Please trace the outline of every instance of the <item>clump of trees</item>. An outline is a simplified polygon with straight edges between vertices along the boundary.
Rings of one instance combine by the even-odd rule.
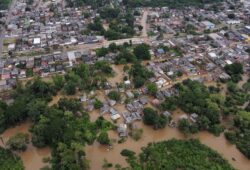
[[[12,0],[1,0],[0,3],[0,10],[4,10],[8,9],[9,5],[11,1]]]
[[[87,30],[83,30],[83,34],[90,33],[97,35],[101,35],[105,36],[105,38],[109,40],[113,40],[127,38],[131,37],[135,35],[134,25],[134,21],[135,21],[134,15],[132,15],[132,10],[124,10],[122,11],[118,8],[116,8],[104,6],[105,7],[99,7],[100,18],[95,18],[94,22],[90,23],[87,27]],[[107,30],[105,30],[102,24],[103,19],[109,21],[109,26]]]
[[[169,121],[167,117],[162,114],[158,114],[156,110],[155,110],[151,108],[147,107],[143,109],[143,122],[147,125],[153,126],[154,129],[157,129],[164,128]]]
[[[139,157],[134,156],[130,151],[123,151],[123,155],[128,157],[127,161],[129,164],[131,169],[164,169],[168,170],[179,169],[222,169],[233,170],[234,168],[215,151],[202,144],[197,140],[181,140],[171,139],[171,140],[155,143],[151,143],[146,147],[142,148],[142,152],[139,155]]]
[[[127,157],[131,157],[135,155],[135,152],[132,151],[127,149],[123,149],[120,153],[121,155]]]
[[[95,109],[99,109],[103,107],[103,104],[100,100],[96,99],[95,99],[94,103],[94,107]]]
[[[217,124],[221,121],[219,120],[220,114],[221,109],[220,111],[219,103],[212,98],[206,86],[196,81],[187,80],[182,83],[183,84],[178,84],[174,87],[179,90],[179,94],[177,98],[177,103],[180,108],[184,111],[188,113],[195,113],[201,116],[203,115],[203,116],[207,117],[211,124],[212,125]]]
[[[10,150],[5,149],[1,147],[0,148],[0,169],[5,170],[24,170],[24,167],[22,162],[20,158],[21,157],[19,157],[11,152]]]
[[[85,154],[83,151],[83,146],[94,142],[97,138],[101,136],[109,130],[113,129],[115,127],[111,123],[102,118],[98,118],[95,122],[91,122],[87,113],[83,111],[81,102],[76,99],[70,99],[64,98],[60,99],[58,103],[50,107],[47,104],[52,100],[52,96],[56,95],[59,90],[65,90],[68,83],[72,83],[74,91],[79,90],[91,90],[95,88],[101,88],[106,79],[107,76],[112,76],[113,71],[109,64],[101,61],[89,66],[84,64],[74,68],[62,76],[57,75],[52,78],[53,82],[47,82],[43,81],[39,78],[36,78],[26,83],[26,85],[18,84],[12,95],[14,99],[14,102],[8,105],[0,100],[0,130],[3,131],[10,126],[13,126],[20,122],[30,118],[33,123],[31,130],[32,136],[31,141],[34,146],[39,147],[43,147],[48,146],[52,148],[52,160],[51,158],[52,169],[88,169],[88,161],[86,161]],[[17,150],[25,150],[27,141],[27,135],[19,134],[11,139],[7,143],[10,149]],[[10,168],[1,168],[0,169],[24,169],[22,168]],[[99,108],[101,104],[98,101],[95,106]],[[3,167],[7,166],[4,163]]]
[[[43,114],[46,109],[46,105],[52,98],[52,96],[56,94],[56,91],[53,84],[42,81],[40,78],[36,78],[32,81],[29,81],[25,86],[18,84],[16,89],[15,90],[12,95],[14,99],[14,102],[9,105],[1,101],[0,104],[0,130],[2,131],[11,126],[15,125],[20,122],[24,120],[28,117],[33,118],[31,119],[35,121],[39,116]]]
[[[225,104],[227,107],[240,106],[241,106],[246,102],[247,102],[249,98],[249,94],[244,90],[243,90],[238,87],[237,88],[237,84],[232,82],[228,82],[227,85],[228,92],[227,93]]]
[[[27,145],[29,142],[29,135],[27,134],[21,133],[19,133],[9,139],[6,144],[7,144],[7,146],[10,150],[17,151],[25,151],[27,149]]]
[[[222,96],[217,92],[219,92],[216,88],[208,87],[197,81],[186,80],[181,83],[177,84],[173,87],[177,89],[178,93],[176,96],[167,97],[164,102],[159,106],[163,110],[174,110],[178,107],[182,109],[185,112],[190,114],[195,113],[199,115],[195,123],[191,123],[187,120],[181,120],[179,123],[179,129],[186,134],[190,133],[194,133],[200,130],[208,130],[216,135],[218,135],[224,130],[220,124],[220,117],[223,115],[227,115],[232,113],[232,106],[236,105],[228,105],[228,101]]]
[[[148,83],[150,84],[146,84],[148,85],[146,86],[149,94],[153,96],[155,96],[158,90],[158,89],[155,83]]]
[[[110,140],[107,132],[103,131],[105,132],[101,132],[97,138],[97,141],[101,144],[106,145],[110,144]]]
[[[114,43],[110,44],[108,48],[105,48],[103,47],[96,50],[96,55],[100,57],[104,56],[111,52],[114,53],[118,53],[118,54],[115,59],[115,63],[118,64],[134,63],[137,61],[146,60],[150,60],[151,56],[149,49],[150,51],[150,49],[148,45],[143,43],[143,44],[136,45],[135,47],[132,47],[132,42],[128,43],[126,41],[123,45],[119,45],[119,46]]]
[[[143,133],[143,129],[139,129],[135,128],[136,129],[132,129],[129,133],[129,136],[136,141],[139,141],[137,140],[141,139]]]
[[[129,71],[129,74],[132,78],[135,88],[139,88],[143,86],[146,82],[147,80],[153,76],[153,73],[146,68],[138,62],[135,62],[131,67]]]
[[[229,131],[225,132],[225,136],[231,143],[236,144],[236,146],[246,157],[250,159],[250,149],[249,145],[250,137],[250,130],[249,132],[250,124],[250,112],[244,111],[238,111],[236,118],[234,120],[234,128],[233,128]]]
[[[235,63],[228,65],[227,64],[224,68],[227,74],[229,74],[231,76],[231,80],[236,83],[242,79],[241,74],[243,74],[243,65],[240,63],[235,62]]]
[[[158,7],[167,6],[171,8],[181,8],[189,6],[203,6],[205,3],[203,1],[197,0],[183,1],[179,0],[172,2],[174,1],[166,0],[133,0],[128,0],[123,2],[124,4],[130,7],[139,7],[143,6],[148,7]],[[214,3],[219,1],[217,0],[209,0],[205,2],[208,3]]]
[[[113,90],[109,92],[108,95],[108,96],[111,100],[120,101],[121,97],[120,93],[117,91]]]
[[[82,64],[79,66],[74,68],[65,75],[65,83],[63,88],[66,93],[66,94],[71,95],[75,94],[77,89],[80,90],[90,91],[96,89],[103,87],[105,82],[107,81],[106,78],[111,76],[113,75],[113,71],[109,64],[110,63],[108,63],[104,61],[99,61],[94,64],[95,65],[90,65]]]
[[[52,156],[52,161],[51,159],[52,165],[52,169],[67,169],[82,170],[86,170],[90,168],[89,163],[85,156],[86,155],[84,151],[82,150],[84,149],[82,145],[80,143],[74,142],[73,142],[69,145],[59,142],[55,149],[53,149]]]
[[[142,43],[144,44],[137,45],[134,49],[133,51],[134,55],[138,58],[136,59],[143,60],[150,60],[151,58],[151,56],[149,50],[150,49],[149,45]]]
[[[191,133],[196,133],[198,132],[198,128],[197,125],[193,125],[187,120],[189,119],[182,118],[184,119],[180,119],[178,123],[178,129],[186,135],[187,135]]]

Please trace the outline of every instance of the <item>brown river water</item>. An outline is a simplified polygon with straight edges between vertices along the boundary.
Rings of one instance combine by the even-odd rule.
[[[96,142],[93,145],[87,146],[85,150],[87,154],[87,158],[90,160],[91,170],[101,170],[105,159],[114,165],[118,163],[124,167],[128,166],[127,165],[125,158],[120,155],[120,152],[124,149],[129,149],[134,151],[138,154],[141,150],[141,147],[147,146],[148,143],[172,139],[172,138],[181,139],[196,138],[200,140],[204,144],[208,146],[219,153],[235,168],[239,170],[250,170],[250,161],[241,153],[239,151],[235,146],[230,144],[225,138],[223,134],[217,137],[207,132],[201,132],[195,135],[191,136],[187,138],[182,134],[175,128],[166,127],[166,128],[158,130],[154,130],[150,127],[145,125],[141,122],[136,122],[137,127],[143,129],[143,133],[142,137],[139,141],[135,141],[129,137],[125,142],[121,144],[115,143],[113,145],[113,149],[109,150],[107,146],[103,146]],[[112,139],[119,140],[119,138],[116,132],[110,131],[108,136]],[[178,119],[181,114],[184,114],[179,111],[175,113],[174,119]],[[97,118],[97,112],[92,112],[92,120]],[[235,157],[235,161],[231,160]],[[119,105],[117,109],[119,111]]]
[[[129,137],[123,144],[114,143],[112,150],[108,150],[107,146],[103,146],[96,142],[92,145],[86,146],[85,150],[87,154],[87,157],[90,161],[91,170],[101,170],[102,168],[104,158],[109,162],[114,164],[118,163],[124,167],[128,166],[125,160],[120,154],[121,151],[126,148],[134,151],[138,154],[141,150],[141,147],[146,146],[150,142],[166,140],[174,138],[179,139],[188,139],[184,136],[175,128],[166,127],[166,128],[158,130],[154,130],[150,127],[145,125],[141,122],[136,122],[137,127],[143,128],[143,133],[142,137],[139,141],[135,141]],[[207,132],[201,132],[191,137],[194,138],[198,138],[204,144],[215,150],[228,160],[232,166],[239,170],[250,170],[250,161],[239,152],[235,146],[228,143],[222,134],[220,137],[216,137],[211,134]],[[46,165],[42,160],[45,157],[50,157],[50,148],[37,149],[30,143],[26,151],[25,152],[17,153],[20,156],[24,163],[26,170],[38,170],[42,167]],[[26,133],[30,134],[28,130],[31,125],[31,122],[25,122],[20,125],[13,128],[8,129],[1,135],[5,142],[12,136],[19,132]],[[111,130],[109,133],[110,138],[113,139],[119,140],[117,133]],[[94,121],[98,116],[98,112],[94,110],[91,114],[91,120]],[[174,119],[177,119],[182,113],[176,113]],[[117,110],[123,109],[121,105],[117,105]],[[105,119],[109,117],[108,115],[105,115]],[[235,158],[236,161],[233,161],[232,158]]]
[[[38,170],[46,165],[48,165],[41,160],[45,157],[49,157],[51,152],[49,148],[48,147],[40,149],[37,148],[32,145],[31,142],[30,142],[27,147],[27,150],[23,152],[19,152],[17,153],[21,158],[24,164],[25,168],[25,170]],[[30,136],[31,137],[29,130],[30,126],[31,126],[31,122],[26,121],[28,122],[23,123],[20,125],[13,128],[11,128],[7,129],[3,134],[0,135],[2,136],[5,143],[6,143],[8,139],[18,133],[28,133]],[[0,145],[3,146],[2,142]]]
[[[86,146],[85,150],[87,154],[87,157],[90,162],[91,170],[103,170],[102,166],[105,159],[114,165],[118,163],[124,167],[128,166],[127,165],[125,158],[120,155],[120,152],[124,149],[129,149],[134,151],[138,154],[141,150],[141,147],[147,146],[148,143],[171,139],[173,138],[180,139],[188,139],[183,135],[175,128],[166,127],[166,128],[158,130],[154,130],[150,127],[145,125],[141,122],[136,122],[137,127],[143,129],[143,133],[142,137],[139,141],[135,141],[129,137],[123,144],[118,144],[117,142],[113,144],[113,149],[109,150],[107,146],[103,146],[96,142],[92,145]],[[218,138],[207,132],[202,132],[187,138],[197,138],[204,144],[208,146],[222,155],[232,166],[238,170],[250,170],[250,160],[245,157],[235,146],[227,142],[222,133]],[[45,157],[49,157],[51,152],[49,148],[37,149],[30,143],[26,151],[25,152],[17,153],[23,161],[26,170],[38,170],[47,164],[41,160]],[[13,128],[10,128],[1,135],[5,143],[11,136],[12,136],[20,132],[25,133],[29,133],[29,129],[31,125],[31,123],[27,121]],[[90,113],[90,117],[91,121],[95,121],[99,116],[98,111],[95,110]],[[122,81],[124,74],[118,74],[115,78],[111,79],[111,82],[117,83]],[[117,141],[119,140],[117,133],[113,131],[109,131],[109,137]],[[103,92],[97,91],[97,98],[104,102],[105,98]],[[174,113],[174,117],[173,119],[177,120],[180,115],[185,114],[179,110]],[[51,105],[56,104],[62,96],[58,94],[50,104]],[[124,111],[124,105],[116,105],[115,107],[119,112]],[[123,66],[113,68],[117,74],[122,72]],[[103,116],[108,120],[111,118],[107,114]],[[72,96],[72,98],[77,98],[76,96]],[[117,121],[122,123],[122,120]],[[0,141],[1,147],[3,145]],[[243,80],[246,80],[245,76]],[[233,157],[235,161],[232,160]]]

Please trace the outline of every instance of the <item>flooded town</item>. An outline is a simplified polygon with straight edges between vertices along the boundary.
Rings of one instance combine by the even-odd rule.
[[[132,1],[128,0],[4,0],[0,5],[0,169],[7,170],[103,170],[162,169],[166,170],[195,169],[250,170],[250,18],[250,2],[246,0],[210,0],[206,1],[196,0],[187,1],[151,0]]]

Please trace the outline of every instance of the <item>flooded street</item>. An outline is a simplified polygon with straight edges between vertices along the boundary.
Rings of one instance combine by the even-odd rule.
[[[50,150],[48,147],[46,148],[39,149],[33,146],[31,142],[30,142],[27,147],[27,150],[24,152],[17,153],[21,158],[25,167],[25,170],[38,170],[46,165],[42,160],[45,157],[49,157],[50,155]],[[7,130],[2,134],[0,135],[2,136],[5,143],[9,140],[8,139],[18,133],[27,133],[30,135],[30,139],[31,137],[29,130],[31,123],[27,121],[28,122],[23,123],[20,125],[13,128],[10,128]],[[2,142],[1,145],[2,146],[3,146]]]
[[[98,170],[102,169],[103,161],[105,159],[114,165],[119,164],[126,168],[127,164],[124,157],[119,154],[124,149],[128,149],[132,150],[138,154],[141,150],[141,147],[147,146],[148,143],[152,142],[156,142],[164,140],[168,140],[173,138],[180,139],[197,138],[204,144],[208,146],[219,153],[234,167],[239,170],[250,170],[250,161],[242,154],[240,152],[235,146],[230,144],[225,138],[222,133],[221,136],[217,137],[207,132],[201,132],[192,136],[187,138],[182,134],[175,128],[166,127],[166,128],[158,130],[154,130],[150,127],[145,125],[141,122],[136,122],[137,127],[143,129],[143,133],[142,137],[139,141],[135,141],[129,137],[123,144],[114,143],[112,150],[108,150],[108,146],[103,146],[96,142],[92,146],[87,146],[85,150],[87,154],[87,159],[90,159],[91,170]],[[113,140],[119,141],[117,133],[113,131],[109,131],[109,137]],[[173,119],[178,119],[178,117],[184,113],[178,110],[175,114]],[[92,116],[94,116],[95,113],[98,114],[98,112],[94,112]],[[235,158],[236,161],[233,161],[232,158]],[[95,115],[95,118],[99,116]]]

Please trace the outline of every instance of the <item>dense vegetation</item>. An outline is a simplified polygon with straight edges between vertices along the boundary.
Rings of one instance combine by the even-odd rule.
[[[9,5],[11,1],[12,0],[1,0],[0,3],[0,10],[8,9]]]
[[[243,65],[240,63],[234,63],[232,64],[224,66],[226,67],[224,68],[227,73],[231,76],[231,80],[234,82],[236,82],[236,83],[242,79],[241,74],[243,74]]]
[[[132,46],[132,42],[128,43],[124,43],[123,45],[117,45],[114,43],[110,44],[108,48],[105,48],[103,47],[96,50],[96,54],[98,57],[102,57],[110,53],[116,53],[115,64],[121,64],[134,63],[137,61],[149,60],[151,59],[151,55],[149,51],[149,46],[143,43],[135,46],[135,47]]]
[[[197,140],[193,140],[185,141],[173,139],[172,140],[155,143],[150,143],[147,147],[143,148],[141,154],[140,152],[139,158],[135,156],[133,152],[127,150],[123,150],[121,154],[128,157],[127,160],[131,168],[140,170],[145,169],[162,169],[166,170],[185,169],[202,170],[213,169],[234,170],[218,153],[214,151],[202,144]]]
[[[226,97],[220,94],[218,88],[212,87],[207,87],[201,83],[195,81],[187,80],[182,83],[176,84],[174,88],[178,91],[178,95],[166,98],[166,99],[161,105],[161,110],[175,110],[177,106],[185,112],[190,114],[194,113],[198,114],[198,118],[197,118],[196,122],[190,123],[189,121],[183,120],[179,123],[179,129],[185,133],[194,133],[200,130],[208,130],[215,134],[215,135],[219,135],[224,129],[220,126],[220,117],[230,115],[235,115],[240,106],[249,100],[249,95],[242,89],[238,88],[236,84],[232,82],[228,82],[227,87],[228,91]]]
[[[177,0],[173,1],[169,0],[125,0],[124,3],[126,5],[132,7],[144,6],[151,7],[158,7],[167,6],[172,8],[176,8],[188,6],[200,6],[200,7],[205,3],[203,2],[207,3],[218,2],[218,0],[208,0],[204,1],[200,0],[188,0],[190,1],[184,0]]]
[[[93,65],[89,65],[83,64],[79,66],[74,68],[66,74],[64,78],[65,82],[63,88],[67,95],[72,95],[76,93],[76,89],[89,91],[97,89],[99,89],[105,85],[103,84],[107,81],[106,77],[112,76],[113,72],[112,68],[110,66],[107,62],[102,61],[98,61]],[[61,88],[59,83],[57,83],[59,87],[57,88]],[[64,81],[62,80],[55,80],[58,81]]]
[[[3,170],[24,170],[24,167],[20,158],[12,153],[10,153],[12,152],[1,147],[0,148],[0,169]]]
[[[200,0],[188,0],[190,1],[184,0],[177,0],[173,1],[169,0],[123,0],[122,3],[127,6],[130,7],[139,7],[144,6],[149,7],[168,6],[172,8],[175,8],[189,6],[201,6],[205,3],[209,3],[220,2],[219,0],[208,0],[204,1]],[[112,0],[94,0],[96,1],[88,0],[67,0],[67,3],[68,1],[70,5],[81,5],[85,4],[90,5],[96,8],[98,7],[102,7],[103,6],[108,5],[112,2],[116,2]]]
[[[100,13],[100,18],[96,18],[93,22],[88,25],[87,30],[83,30],[83,34],[89,34],[89,33],[97,35],[103,35],[106,39],[111,40],[126,38],[133,37],[131,36],[135,35],[134,15],[132,15],[132,11],[128,10],[124,11],[120,11],[120,9],[118,8],[104,7],[103,8],[99,8],[98,12]],[[109,28],[105,30],[102,24],[103,20],[107,20],[109,24]]]
[[[148,107],[143,109],[143,121],[146,125],[150,125],[153,126],[154,129],[157,129],[164,128],[168,122],[169,121],[167,117],[162,114],[158,114],[156,110],[154,110],[151,108]]]
[[[26,145],[29,143],[29,135],[27,134],[19,133],[9,139],[7,143],[6,143],[8,148],[10,148],[10,150],[19,151],[25,151],[27,147]]]
[[[140,64],[142,63],[136,62],[131,66],[130,72],[129,70],[129,74],[132,78],[135,88],[139,88],[143,86],[146,82],[147,80],[153,76],[153,73],[146,68],[144,68],[146,67]]]
[[[198,129],[203,130],[209,130],[215,133],[221,129],[219,125],[220,121],[220,117],[223,112],[223,107],[225,102],[225,98],[213,90],[208,88],[201,83],[197,81],[186,80],[182,83],[176,84],[175,87],[178,91],[178,95],[171,97],[167,98],[161,105],[162,110],[174,110],[178,106],[185,112],[190,114],[195,113],[199,115],[197,122],[192,125],[188,122],[182,121],[180,125],[181,125],[180,130],[186,133],[193,132],[197,132]]]
[[[41,147],[50,146],[52,149],[52,157],[51,161],[52,165],[52,169],[71,169],[80,170],[88,168],[88,162],[85,158],[85,154],[83,151],[84,145],[93,143],[96,139],[104,134],[109,130],[115,128],[112,124],[101,117],[94,122],[90,122],[88,113],[84,112],[82,103],[76,99],[71,99],[61,98],[58,103],[53,106],[49,107],[48,103],[53,99],[51,98],[59,92],[70,94],[74,94],[78,90],[88,91],[97,88],[102,88],[102,84],[106,81],[106,76],[111,76],[113,72],[108,63],[104,62],[97,62],[93,65],[81,65],[70,70],[63,76],[56,75],[52,78],[52,82],[47,82],[43,81],[39,78],[35,78],[34,80],[27,82],[25,86],[18,84],[12,95],[15,101],[9,105],[1,101],[0,104],[0,123],[1,131],[5,130],[5,129],[29,118],[33,121],[33,126],[31,127],[32,139],[32,144],[37,147]],[[19,134],[11,138],[7,144],[12,150],[25,150],[27,141],[27,135]],[[99,108],[101,104],[97,102],[96,107]]]
[[[250,130],[249,132],[250,126],[250,112],[243,112],[238,114],[240,115],[235,119],[234,124],[234,129],[225,133],[226,138],[231,142],[231,143],[236,144],[237,148],[247,157],[250,159]],[[247,115],[247,118],[243,118],[246,117]],[[245,115],[242,115],[243,114]]]

